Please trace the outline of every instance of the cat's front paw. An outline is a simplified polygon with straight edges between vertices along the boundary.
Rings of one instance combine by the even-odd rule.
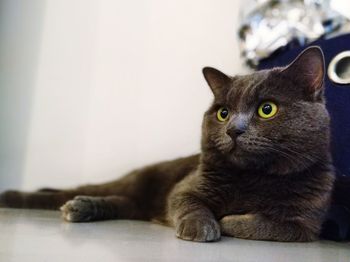
[[[96,215],[96,209],[94,203],[94,199],[93,197],[85,196],[78,196],[71,200],[67,201],[60,209],[62,211],[62,215],[65,220],[69,222],[85,222],[92,221]]]
[[[216,220],[209,218],[205,218],[193,217],[191,218],[187,218],[181,219],[178,223],[176,227],[176,236],[181,239],[200,242],[210,242],[219,240],[221,236],[220,227]]]

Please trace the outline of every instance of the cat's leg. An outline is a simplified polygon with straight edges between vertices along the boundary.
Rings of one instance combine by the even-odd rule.
[[[64,189],[44,188],[36,192],[6,191],[0,194],[0,207],[28,208],[37,209],[58,209],[66,202],[79,195],[90,196],[126,196],[133,199],[139,207],[137,211],[142,214],[137,218],[148,220],[155,218],[160,219],[164,219],[166,197],[173,185],[183,178],[193,169],[198,165],[199,155],[195,155],[189,157],[181,158],[171,161],[163,162],[143,168],[135,170],[116,180],[104,184],[80,186],[76,188]]]
[[[314,224],[315,225],[306,226],[302,219],[290,219],[289,221],[279,222],[272,221],[262,215],[252,214],[248,214],[244,215],[233,215],[227,216],[221,219],[220,222],[222,233],[227,236],[231,236],[239,238],[258,240],[266,240],[290,242],[305,242],[317,240],[318,236],[319,226]]]
[[[201,242],[210,242],[219,240],[221,236],[220,227],[214,216],[211,211],[198,202],[189,199],[183,202],[184,205],[190,204],[189,205],[187,210],[181,209],[179,210],[173,219],[177,237],[186,240]],[[191,208],[193,210],[188,210]]]
[[[210,201],[206,197],[199,194],[194,186],[199,184],[195,183],[198,176],[192,175],[178,184],[170,196],[168,201],[168,214],[170,223],[175,227],[176,235],[179,238],[186,240],[201,242],[210,242],[219,240],[221,236],[220,226],[213,213],[210,209]]]
[[[94,196],[76,196],[74,199],[70,200],[64,204],[61,208],[62,214],[64,219],[70,222],[84,222],[101,220],[116,219],[130,219],[137,218],[137,211],[136,204],[130,199],[126,197],[118,196],[92,197]]]

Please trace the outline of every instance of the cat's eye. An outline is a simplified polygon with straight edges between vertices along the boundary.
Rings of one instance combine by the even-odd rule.
[[[224,107],[221,107],[217,112],[217,119],[222,122],[226,121],[228,119],[229,113],[228,109]]]
[[[261,104],[258,109],[258,114],[261,118],[266,119],[268,119],[272,117],[277,114],[278,109],[277,105],[275,103],[268,101],[266,101]]]

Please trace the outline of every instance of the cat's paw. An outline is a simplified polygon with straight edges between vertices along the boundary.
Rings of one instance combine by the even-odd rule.
[[[179,221],[176,227],[176,236],[181,239],[200,242],[210,242],[219,240],[221,236],[220,226],[216,220],[209,218],[202,218],[195,217],[191,218],[185,218]]]
[[[94,218],[96,214],[96,209],[94,203],[94,199],[93,197],[85,196],[77,196],[72,200],[70,200],[65,203],[60,209],[62,211],[62,215],[65,220],[69,222],[86,222],[94,220]]]

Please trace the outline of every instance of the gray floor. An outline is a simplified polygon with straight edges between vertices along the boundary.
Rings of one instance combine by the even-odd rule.
[[[0,261],[98,261],[216,261],[266,261],[270,262],[277,261],[287,262],[292,261],[300,262],[305,261],[345,262],[350,260],[350,243],[321,242],[309,243],[279,243],[260,241],[250,241],[224,237],[219,243],[196,243],[175,239],[173,229],[145,222],[135,221],[111,221],[91,223],[72,224],[62,221],[58,212],[52,211],[38,211],[7,209],[0,209]]]

